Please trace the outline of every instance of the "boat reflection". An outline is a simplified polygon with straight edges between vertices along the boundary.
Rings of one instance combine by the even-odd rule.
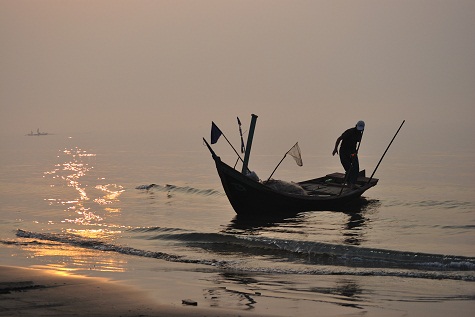
[[[305,217],[301,214],[293,217],[278,217],[280,216],[261,218],[252,218],[240,215],[236,215],[231,221],[225,230],[226,233],[243,234],[251,234],[260,230],[286,224],[296,224],[301,223],[305,221]]]
[[[223,272],[218,274],[217,280],[213,281],[220,286],[211,288],[205,289],[204,297],[209,303],[209,307],[220,307],[233,308],[247,310],[253,310],[258,302],[257,298],[260,296],[260,292],[253,291],[252,289],[256,287],[259,283],[258,277],[247,273],[229,272]]]
[[[367,223],[369,222],[368,215],[370,215],[374,212],[378,210],[381,205],[379,200],[365,200],[361,204],[359,212],[344,212],[348,217],[346,222],[342,228],[341,232],[344,238],[343,243],[350,245],[359,245],[365,241],[365,228],[367,228]]]
[[[257,218],[253,218],[240,215],[236,215],[226,227],[224,232],[232,234],[259,235],[264,231],[268,232],[285,234],[287,232],[315,236],[334,235],[337,231],[342,238],[341,243],[349,245],[359,245],[365,241],[365,235],[370,215],[378,210],[381,204],[378,200],[368,200],[363,198],[356,204],[349,206],[345,209],[329,211],[302,212],[294,215],[285,217],[275,216]]]
[[[224,272],[219,274],[214,282],[220,286],[205,290],[204,297],[212,307],[229,307],[247,310],[261,309],[260,304],[267,302],[271,299],[279,300],[290,299],[296,302],[296,306],[301,301],[303,306],[313,303],[318,306],[324,303],[332,304],[338,306],[351,307],[359,310],[364,308],[360,305],[365,295],[365,291],[356,279],[348,278],[335,279],[333,278],[329,279],[321,276],[312,276],[280,275],[277,279],[275,274],[265,274],[230,272]]]

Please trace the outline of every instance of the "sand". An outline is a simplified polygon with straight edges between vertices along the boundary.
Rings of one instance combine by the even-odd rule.
[[[62,272],[41,269],[23,268],[7,266],[0,266],[0,316],[172,316],[220,316],[224,317],[239,316],[256,316],[250,313],[239,311],[229,311],[222,309],[201,308],[196,306],[177,306],[163,305],[148,297],[146,292],[124,285],[101,278],[94,278],[69,275]]]

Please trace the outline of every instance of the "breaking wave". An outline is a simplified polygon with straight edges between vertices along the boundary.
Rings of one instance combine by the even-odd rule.
[[[466,201],[450,200],[432,200],[410,201],[404,201],[394,200],[392,201],[388,201],[385,203],[389,206],[405,206],[409,207],[430,208],[452,209],[465,210],[474,210],[475,206],[473,202]]]
[[[31,243],[43,243],[38,241],[53,241],[78,247],[143,257],[160,259],[166,261],[210,265],[224,269],[279,273],[307,274],[318,275],[360,275],[410,277],[432,279],[446,279],[470,281],[475,281],[475,258],[469,257],[378,249],[314,242],[276,239],[253,236],[246,236],[221,233],[203,233],[186,231],[181,229],[153,227],[129,229],[130,232],[147,234],[146,239],[151,240],[171,240],[190,248],[196,248],[207,251],[213,258],[194,259],[187,255],[180,255],[163,252],[146,250],[110,243],[97,239],[86,238],[68,233],[38,233],[18,229],[16,235],[21,238],[34,239]],[[246,261],[250,256],[255,259],[264,259],[258,266],[249,266]],[[279,267],[265,265],[265,259],[277,260],[283,265]],[[286,262],[302,264],[298,269],[290,265],[285,266]]]
[[[224,194],[218,191],[211,189],[199,189],[187,186],[179,186],[168,184],[164,185],[152,184],[147,185],[140,185],[135,188],[141,190],[155,190],[165,192],[177,192],[181,193],[208,196],[223,196]]]

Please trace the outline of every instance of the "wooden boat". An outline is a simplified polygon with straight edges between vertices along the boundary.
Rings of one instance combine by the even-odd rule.
[[[344,184],[345,175],[342,173],[333,173],[321,177],[300,182],[293,184],[303,189],[299,192],[290,192],[276,189],[272,187],[273,181],[265,182],[257,181],[245,175],[241,172],[221,161],[220,157],[216,155],[206,140],[205,142],[212,155],[224,190],[233,208],[238,215],[251,216],[295,214],[302,211],[333,210],[339,209],[359,199],[364,192],[378,183],[378,179],[374,178],[370,179],[364,176],[364,171],[360,172],[355,188],[350,188]]]
[[[372,187],[377,186],[378,180],[373,177],[389,148],[405,122],[403,121],[387,147],[370,177],[366,177],[364,170],[359,173],[356,184],[351,187],[346,185],[345,174],[336,172],[325,176],[295,183],[286,183],[292,186],[275,187],[272,180],[262,182],[256,177],[249,173],[248,164],[257,116],[253,114],[251,120],[242,168],[241,172],[221,161],[207,141],[203,139],[212,156],[224,190],[235,212],[239,215],[255,217],[266,216],[282,216],[295,214],[302,211],[333,210],[345,211],[351,210],[350,205],[357,204],[361,201],[362,194]],[[222,133],[213,122],[211,136],[213,144]],[[228,142],[240,158],[238,153],[226,137]],[[238,117],[239,128],[241,122]],[[214,132],[218,131],[217,138]]]
[[[46,132],[40,132],[39,128],[38,130],[37,128],[37,133],[33,133],[33,131],[31,131],[31,132],[26,135],[28,136],[41,136],[48,135],[48,133]]]

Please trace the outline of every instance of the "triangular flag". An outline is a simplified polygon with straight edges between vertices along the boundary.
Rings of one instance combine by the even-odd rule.
[[[286,153],[292,156],[295,160],[298,166],[303,166],[303,164],[301,156],[301,152],[299,147],[298,142]]]
[[[212,122],[211,133],[211,144],[215,144],[218,140],[222,134],[222,131],[218,128],[214,122]]]

